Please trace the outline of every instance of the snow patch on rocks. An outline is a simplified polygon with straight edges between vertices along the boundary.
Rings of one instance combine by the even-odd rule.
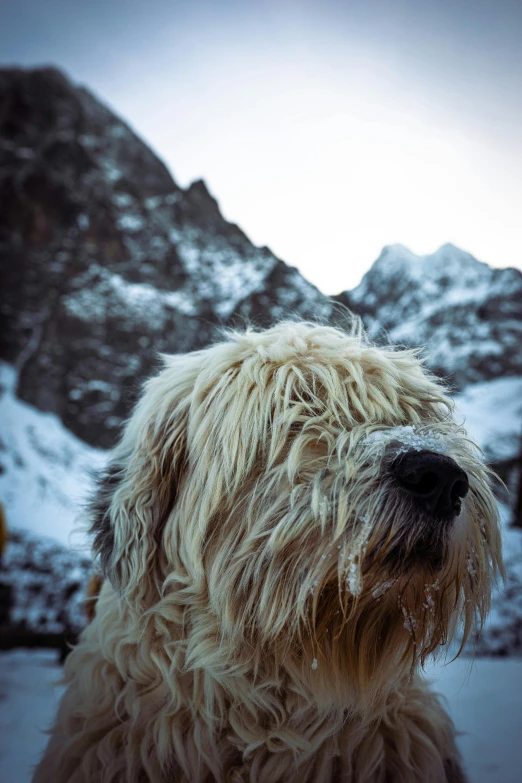
[[[15,397],[16,371],[8,365],[0,362],[0,499],[4,505],[9,528],[25,529],[39,535],[51,536],[67,545],[74,543],[70,536],[80,520],[80,512],[91,488],[94,474],[103,468],[108,459],[108,452],[88,446],[67,430],[56,415],[42,412],[19,400]],[[82,536],[77,536],[76,544],[84,543]]]

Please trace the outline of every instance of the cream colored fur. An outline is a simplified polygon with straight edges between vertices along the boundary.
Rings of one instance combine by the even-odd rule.
[[[96,549],[107,575],[94,618],[65,665],[66,689],[47,750],[34,776],[34,783],[212,783],[440,782],[462,780],[452,721],[417,673],[427,656],[447,645],[459,623],[465,636],[487,614],[492,579],[502,568],[498,521],[486,470],[475,448],[452,417],[452,406],[440,385],[424,370],[414,352],[373,348],[357,328],[348,334],[327,326],[286,322],[263,332],[230,333],[224,342],[193,354],[164,357],[164,371],[150,380],[114,454],[114,462],[91,512]],[[401,449],[401,435],[418,438],[455,459],[467,474],[471,485],[460,515],[442,543],[445,557],[436,567],[413,556],[424,523],[416,509],[386,477],[385,461],[389,448]]]

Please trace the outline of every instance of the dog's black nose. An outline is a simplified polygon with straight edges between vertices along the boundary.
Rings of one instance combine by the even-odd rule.
[[[416,451],[412,450],[394,460],[390,467],[392,474],[400,485],[411,497],[415,499],[424,510],[435,518],[446,519],[452,518],[458,515],[461,509],[461,501],[467,494],[469,487],[468,477],[454,460],[444,455],[429,451]]]

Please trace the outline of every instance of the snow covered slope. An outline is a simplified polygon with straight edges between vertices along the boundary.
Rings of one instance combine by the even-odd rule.
[[[82,544],[82,536],[71,537],[72,530],[80,523],[79,514],[91,486],[93,474],[103,467],[107,459],[107,452],[92,448],[77,438],[65,428],[56,415],[42,412],[16,398],[14,394],[16,375],[14,368],[0,362],[0,499],[4,504],[9,527],[29,530],[39,535],[52,537],[69,546]]]
[[[463,417],[466,428],[483,450],[490,462],[503,462],[518,456],[521,447],[522,435],[522,376],[500,378],[467,386],[463,393],[456,396],[458,415]]]

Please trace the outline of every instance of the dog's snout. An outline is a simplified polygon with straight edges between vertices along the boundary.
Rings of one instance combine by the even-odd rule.
[[[423,509],[435,518],[445,519],[452,518],[459,514],[461,509],[461,501],[466,495],[469,488],[468,476],[453,459],[444,455],[429,451],[410,451],[395,460],[391,466],[391,473],[403,489],[421,505]]]

